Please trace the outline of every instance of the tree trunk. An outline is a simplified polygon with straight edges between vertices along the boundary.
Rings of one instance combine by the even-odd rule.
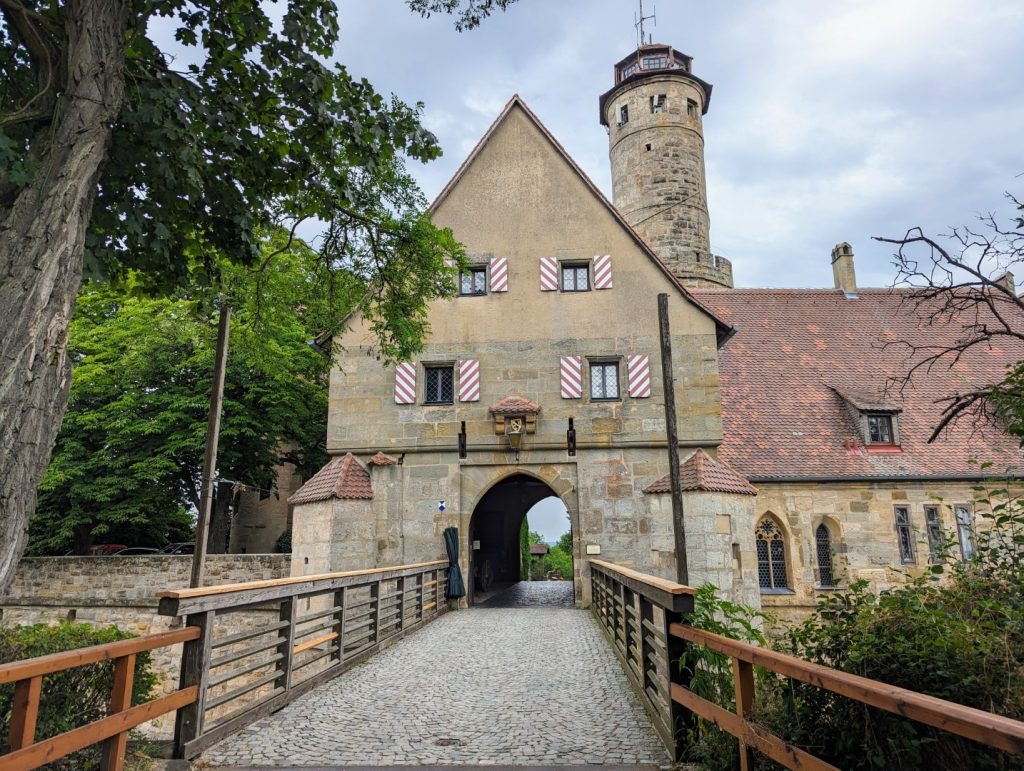
[[[63,70],[67,89],[59,96],[52,122],[37,133],[32,152],[38,160],[29,184],[18,193],[11,206],[0,211],[0,372],[0,544],[0,592],[9,585],[25,546],[29,519],[35,511],[38,485],[46,468],[67,402],[71,375],[67,349],[67,330],[82,275],[84,241],[102,165],[109,151],[110,125],[119,113],[124,95],[124,40],[128,19],[128,0],[66,0],[63,60],[51,64]]]
[[[217,484],[215,500],[209,527],[210,529],[207,550],[207,554],[223,554],[228,552],[231,514],[235,507],[235,496],[232,483],[222,481]]]

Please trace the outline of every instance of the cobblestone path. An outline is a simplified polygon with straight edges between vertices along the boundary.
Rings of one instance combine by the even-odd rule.
[[[447,614],[290,705],[208,750],[199,762],[214,766],[479,765],[668,764],[668,758],[609,646],[589,611],[566,607],[528,607],[530,591],[543,594],[542,601],[563,603],[567,586],[570,599],[573,585],[567,582],[555,588],[524,584],[496,597],[499,607],[484,606]]]

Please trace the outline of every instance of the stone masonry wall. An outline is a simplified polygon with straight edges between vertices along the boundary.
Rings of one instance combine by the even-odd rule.
[[[787,571],[792,594],[762,594],[762,606],[785,623],[797,622],[810,614],[819,598],[830,589],[821,587],[817,567],[814,535],[818,526],[824,523],[832,535],[836,580],[843,588],[858,579],[867,580],[873,592],[886,590],[924,573],[929,567],[929,551],[924,509],[926,505],[938,505],[944,534],[948,536],[956,533],[953,505],[971,504],[975,496],[971,482],[909,482],[812,483],[760,483],[756,504],[757,520],[766,515],[773,515],[785,535]],[[894,508],[898,505],[907,505],[914,538],[915,564],[902,565],[897,540]]]
[[[141,556],[137,557],[53,557],[27,558],[20,561],[13,584],[0,599],[0,618],[4,623],[22,625],[72,620],[103,626],[114,625],[125,631],[140,635],[169,630],[175,620],[157,614],[157,591],[188,587],[192,556]],[[206,584],[212,585],[280,578],[288,575],[291,556],[287,554],[262,554],[258,555],[210,555],[206,563]],[[181,644],[153,651],[153,667],[159,678],[158,691],[166,694],[177,688],[181,653]],[[260,612],[247,612],[226,616],[227,623],[218,624],[218,637],[263,622]],[[174,715],[170,713],[143,727],[148,733],[161,739],[173,734]]]

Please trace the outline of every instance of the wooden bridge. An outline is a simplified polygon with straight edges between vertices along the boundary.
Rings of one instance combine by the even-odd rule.
[[[488,693],[503,681],[487,679],[492,670],[509,681],[529,681],[530,671],[564,648],[582,665],[576,676],[566,678],[566,725],[576,740],[552,726],[538,732],[528,722],[498,727],[513,738],[485,750],[457,736],[440,738],[456,748],[443,759],[449,764],[499,763],[529,765],[575,762],[623,765],[655,764],[682,757],[687,726],[697,714],[737,737],[743,768],[751,768],[755,751],[789,768],[829,769],[834,767],[776,737],[753,720],[754,665],[1010,753],[1024,754],[1024,723],[846,673],[693,628],[685,622],[693,602],[693,589],[595,559],[589,563],[594,599],[590,611],[564,609],[570,616],[497,616],[483,608],[446,615],[447,562],[440,562],[168,592],[161,594],[160,612],[180,620],[180,629],[0,666],[0,684],[15,684],[9,753],[0,757],[0,770],[33,768],[101,742],[103,769],[122,769],[128,731],[160,715],[176,711],[175,747],[178,757],[247,764],[289,765],[289,758],[246,751],[254,747],[288,746],[273,733],[293,733],[295,745],[310,751],[292,765],[385,765],[425,763],[433,756],[413,747],[417,737],[402,738],[411,717],[384,721],[385,683],[406,693],[395,709],[416,703],[429,721],[462,711],[466,722],[502,708],[510,715],[546,714],[543,704],[520,703],[530,692]],[[46,674],[107,659],[115,663],[110,716],[54,737],[36,737],[36,715]],[[686,645],[706,646],[732,659],[737,712],[729,711],[690,692],[678,662]],[[145,704],[130,704],[136,656],[141,652],[183,643],[179,688]],[[336,711],[335,728],[344,712],[373,733],[352,740],[353,730],[318,731],[351,738],[349,745],[329,744],[318,757],[316,734],[295,721],[326,706]],[[357,678],[382,688],[368,698],[372,708],[363,718],[346,697],[357,690]],[[468,630],[481,635],[476,654],[483,667],[455,666]],[[389,746],[411,748],[405,754],[369,748],[382,755],[360,759],[352,742],[372,744],[372,736],[384,736]],[[402,676],[391,680],[371,667],[387,658]],[[531,658],[509,649],[518,638],[533,646]],[[587,637],[590,629],[603,631],[594,642]],[[571,649],[573,639],[582,641],[582,652]],[[363,661],[360,671],[342,675]],[[412,635],[378,657],[374,655]]]

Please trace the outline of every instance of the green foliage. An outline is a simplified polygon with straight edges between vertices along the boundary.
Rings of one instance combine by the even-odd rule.
[[[108,713],[113,679],[113,662],[102,662],[47,675],[44,679],[38,717],[37,738],[48,738],[105,717]],[[103,628],[81,623],[63,622],[55,626],[40,624],[29,626],[0,626],[0,664],[125,639],[135,636],[123,632],[112,626]],[[157,679],[151,669],[149,652],[137,655],[132,697],[132,705],[143,703],[153,698]],[[99,744],[46,767],[55,769],[90,769],[99,767]],[[14,684],[0,686],[0,724],[9,725],[14,692]],[[0,735],[0,754],[10,750],[8,734],[4,730]]]
[[[847,592],[822,599],[814,616],[787,635],[784,645],[792,654],[870,678],[1020,720],[1024,717],[1024,561],[1024,508],[1006,485],[986,487],[976,501],[977,515],[985,520],[975,533],[977,544],[973,560],[936,565],[933,573],[875,597],[864,582],[855,582]],[[981,769],[1023,768],[1024,763],[974,743],[853,702],[809,686],[792,683],[775,721],[788,727],[790,739],[844,768],[902,768],[967,767]]]
[[[551,548],[545,559],[545,566],[548,572],[556,572],[563,580],[572,580],[573,576],[573,560],[571,551],[566,552],[561,543]]]
[[[559,539],[557,546],[560,549],[571,556],[573,552],[573,539],[571,530],[563,534]]]
[[[290,529],[287,529],[279,536],[275,543],[274,549],[275,553],[291,553],[292,549],[292,533]]]
[[[353,77],[343,65],[327,63],[338,43],[338,9],[331,0],[290,0],[282,10],[241,0],[220,0],[198,4],[188,0],[129,3],[131,13],[103,21],[124,27],[124,59],[104,67],[104,77],[125,79],[125,99],[111,129],[112,140],[97,189],[83,257],[86,276],[113,278],[150,291],[171,292],[198,279],[215,283],[227,264],[255,266],[266,258],[259,233],[280,224],[317,219],[330,231],[320,252],[324,271],[343,269],[363,280],[359,307],[380,337],[382,357],[395,360],[415,351],[425,328],[425,300],[454,290],[453,271],[445,266],[445,257],[458,261],[461,251],[449,232],[431,225],[416,187],[404,170],[403,157],[426,162],[441,155],[436,138],[420,124],[421,109],[378,94],[366,80]],[[64,28],[74,13],[67,2],[56,1],[0,10],[0,116],[0,205],[12,201],[20,189],[32,184],[34,159],[45,153],[59,108],[61,83],[52,73],[66,67],[69,43]],[[158,48],[153,32],[172,33],[177,45],[173,53]]]
[[[131,282],[124,288],[90,282],[82,290],[68,340],[75,368],[68,410],[42,487],[36,515],[30,526],[31,553],[63,553],[82,538],[135,545],[158,545],[190,539],[192,514],[199,502],[199,477],[205,441],[217,328],[216,299],[225,289],[234,303],[218,461],[221,477],[276,494],[276,465],[291,461],[307,478],[326,461],[327,376],[331,365],[331,333],[341,328],[345,316],[361,296],[363,283],[349,273],[325,273],[320,255],[277,232],[265,241],[265,260],[259,272],[229,264],[221,265],[222,283],[217,287],[205,286],[197,279],[171,296],[155,298],[137,292]]]
[[[434,13],[457,13],[455,26],[457,30],[462,31],[475,28],[496,9],[503,11],[517,0],[407,0],[410,7],[425,17],[429,17]]]

